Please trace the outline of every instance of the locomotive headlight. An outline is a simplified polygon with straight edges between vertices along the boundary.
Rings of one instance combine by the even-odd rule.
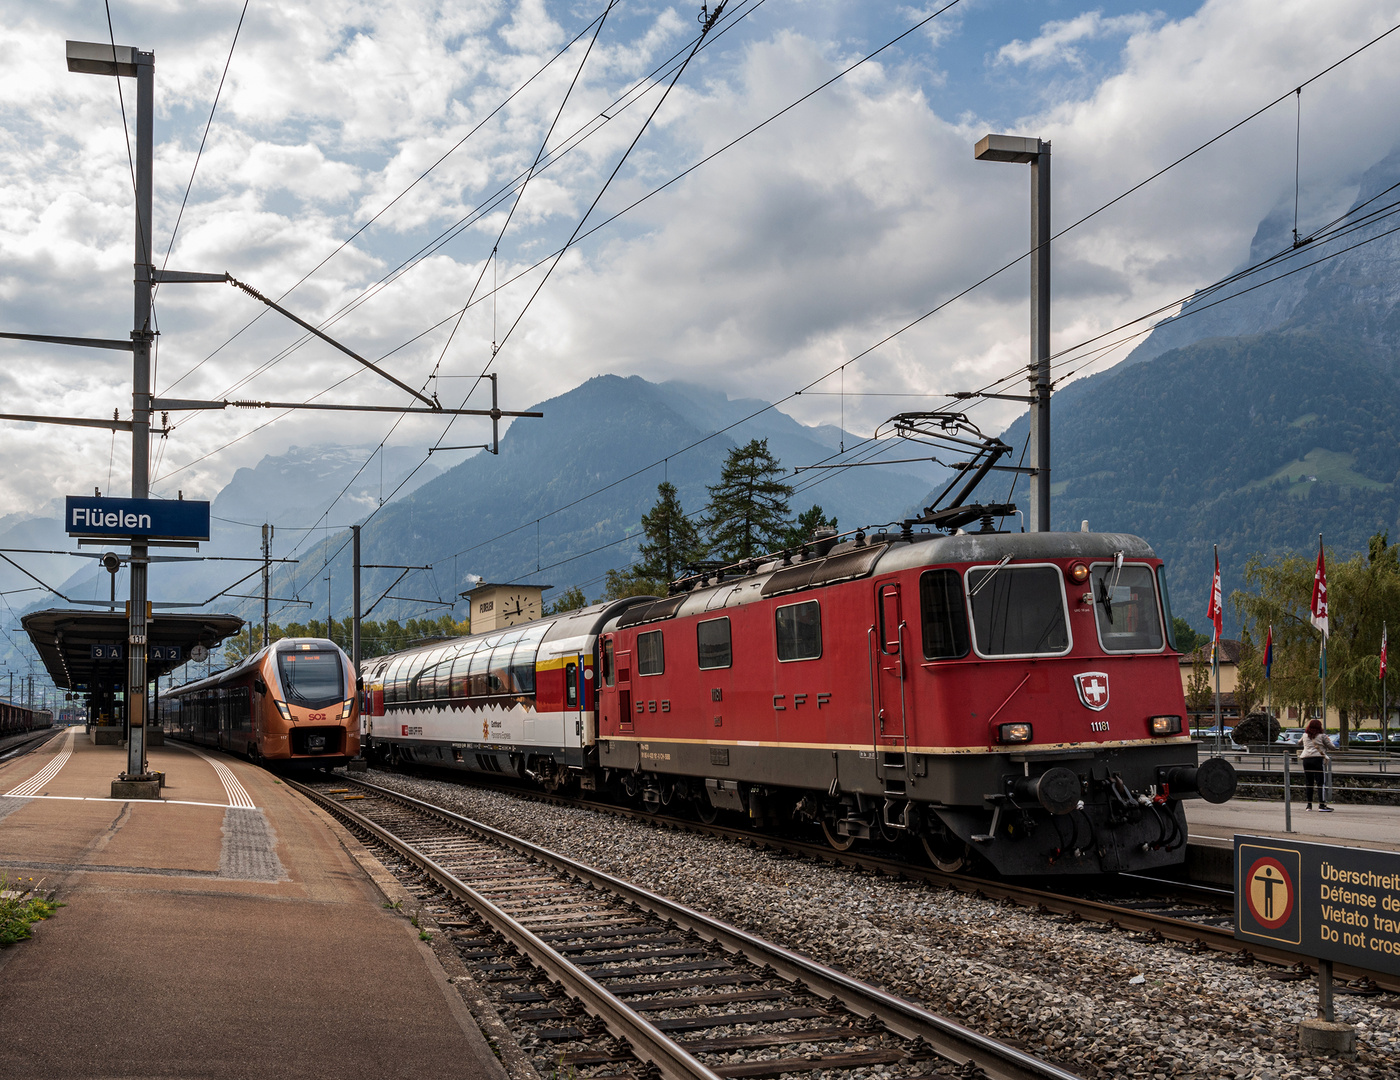
[[[289,706],[283,701],[277,699],[276,704],[277,708],[283,719],[290,722],[293,718]]]
[[[1165,736],[1181,734],[1182,729],[1182,718],[1176,714],[1150,717],[1151,732],[1155,736]]]
[[[1076,585],[1082,585],[1088,580],[1090,573],[1089,567],[1084,562],[1075,562],[1068,567],[1066,571],[1067,578]]]
[[[347,699],[342,705],[341,719],[344,720],[349,718],[351,714],[353,702],[353,699]]]
[[[1031,724],[1026,722],[999,724],[998,733],[999,741],[1004,744],[1024,743],[1032,741],[1033,730]]]

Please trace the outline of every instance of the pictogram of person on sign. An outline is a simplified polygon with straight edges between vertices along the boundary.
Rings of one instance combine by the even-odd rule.
[[[1257,874],[1253,880],[1262,883],[1264,895],[1264,916],[1266,920],[1271,921],[1275,918],[1274,911],[1274,891],[1276,887],[1282,887],[1283,883],[1280,877],[1275,875],[1272,867],[1266,865],[1262,874]]]

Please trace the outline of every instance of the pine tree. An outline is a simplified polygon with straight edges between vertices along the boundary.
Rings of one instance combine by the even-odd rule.
[[[719,483],[709,487],[710,510],[704,521],[713,550],[722,558],[729,561],[746,560],[782,545],[788,524],[790,498],[794,489],[779,479],[782,473],[779,462],[768,449],[767,439],[752,441],[731,451],[722,471]]]
[[[639,571],[645,578],[669,582],[675,580],[685,568],[703,557],[706,549],[696,526],[684,513],[674,485],[664,481],[657,489],[659,498],[653,508],[640,519],[646,539],[639,546],[641,561]]]
[[[793,524],[787,528],[784,543],[785,548],[797,548],[813,540],[818,529],[825,528],[838,529],[838,522],[834,516],[828,519],[820,505],[813,505],[809,510],[799,515]]]

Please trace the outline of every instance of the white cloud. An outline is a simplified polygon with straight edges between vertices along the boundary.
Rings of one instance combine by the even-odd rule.
[[[1083,51],[1076,47],[1079,43],[1113,37],[1129,36],[1147,31],[1162,21],[1161,14],[1143,13],[1104,17],[1101,11],[1089,11],[1067,20],[1049,22],[1042,25],[1040,35],[1026,43],[1017,38],[1001,47],[997,54],[998,60],[1015,64],[1027,64],[1034,68],[1042,68],[1057,64],[1084,65]]]

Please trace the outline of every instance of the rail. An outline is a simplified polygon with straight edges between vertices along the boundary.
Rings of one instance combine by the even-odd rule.
[[[453,812],[364,780],[336,777],[336,782],[372,795],[374,803],[408,809],[420,819],[436,820],[457,834],[468,833],[519,854],[593,890],[619,899],[625,907],[651,913],[662,925],[678,927],[756,966],[821,998],[834,999],[856,1016],[872,1019],[906,1040],[921,1040],[935,1053],[962,1065],[972,1063],[997,1080],[1076,1080],[1075,1074],[747,932],[545,848]],[[614,1034],[628,1041],[638,1056],[654,1065],[665,1080],[720,1080],[721,1076],[767,1076],[763,1071],[708,1068],[687,1050],[505,910],[504,906],[421,850],[424,840],[411,841],[369,815],[364,800],[352,808],[309,785],[288,781],[289,785],[417,865],[439,885],[468,906],[578,1000]],[[806,1068],[841,1069],[838,1054],[825,1063],[811,1062]],[[864,1067],[869,1061],[854,1061],[844,1067]]]

